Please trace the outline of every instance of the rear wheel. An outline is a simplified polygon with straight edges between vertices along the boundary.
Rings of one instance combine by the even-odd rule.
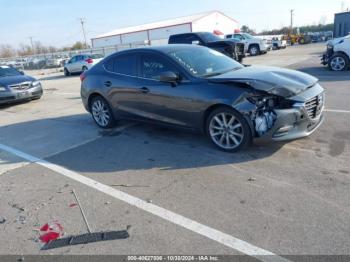
[[[344,71],[348,69],[349,67],[349,59],[346,55],[339,53],[335,53],[329,61],[329,68],[334,71]]]
[[[220,107],[212,112],[207,119],[206,124],[206,132],[213,144],[223,151],[230,152],[235,152],[240,150],[244,148],[249,145],[252,140],[252,136],[250,128],[243,116],[239,113],[231,108],[227,107]]]
[[[100,96],[95,96],[92,100],[90,104],[90,110],[93,118],[96,123],[99,127],[107,129],[113,127],[115,124],[115,120],[111,109],[108,103],[104,98]]]
[[[64,75],[66,76],[70,76],[71,74],[66,67],[65,69],[64,67]]]

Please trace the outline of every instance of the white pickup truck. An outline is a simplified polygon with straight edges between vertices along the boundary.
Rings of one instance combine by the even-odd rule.
[[[336,71],[344,71],[349,69],[350,63],[350,35],[340,38],[336,38],[327,42],[327,50],[324,54],[322,58],[322,64],[327,65],[331,70]]]
[[[245,48],[246,52],[250,54],[252,56],[254,56],[262,54],[267,53],[268,49],[268,47],[266,44],[265,40],[260,39],[251,35],[247,33],[236,33],[234,34],[229,34],[225,36],[225,38],[230,39],[236,39],[245,44]]]

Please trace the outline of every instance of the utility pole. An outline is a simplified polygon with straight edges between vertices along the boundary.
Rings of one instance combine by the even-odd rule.
[[[85,25],[85,18],[80,18],[80,22],[82,27],[82,30],[84,38],[85,48],[87,48],[87,42],[85,30],[84,23]]]
[[[292,9],[290,10],[291,16],[291,27],[290,25],[291,29],[291,32],[293,32],[293,23],[294,13],[294,9]]]
[[[32,50],[33,54],[34,55],[35,55],[35,51],[33,43],[33,40],[34,36],[31,36],[27,38],[31,39],[30,40]]]

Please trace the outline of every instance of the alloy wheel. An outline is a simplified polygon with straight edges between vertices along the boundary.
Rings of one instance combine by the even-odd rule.
[[[331,66],[332,70],[337,71],[341,71],[345,68],[346,62],[344,58],[342,57],[337,57],[339,56],[335,57],[331,60]]]
[[[99,99],[98,99],[94,101],[91,108],[92,108],[92,114],[94,119],[98,125],[102,127],[106,127],[110,124],[111,118],[111,116],[108,107],[105,102]]]
[[[216,115],[211,119],[209,126],[209,130],[210,136],[213,142],[217,145],[223,149],[227,150],[231,150],[236,148],[241,145],[244,138],[244,133],[242,124],[237,117],[230,113],[224,112]]]
[[[258,48],[256,47],[252,47],[250,50],[250,54],[253,56],[257,55],[258,53]]]

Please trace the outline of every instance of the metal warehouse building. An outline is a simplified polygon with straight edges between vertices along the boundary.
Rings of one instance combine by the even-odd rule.
[[[201,31],[212,32],[218,34],[226,34],[233,33],[234,31],[239,29],[239,23],[235,20],[218,11],[211,11],[209,12],[183,17],[157,22],[137,26],[118,29],[113,31],[96,37],[92,39],[92,44],[94,48],[128,44],[141,44],[148,43],[152,45],[166,44],[170,35],[181,33],[196,32],[203,32]]]
[[[334,29],[334,37],[342,37],[348,35],[350,32],[350,12],[342,12],[344,13],[339,13],[335,14]]]

